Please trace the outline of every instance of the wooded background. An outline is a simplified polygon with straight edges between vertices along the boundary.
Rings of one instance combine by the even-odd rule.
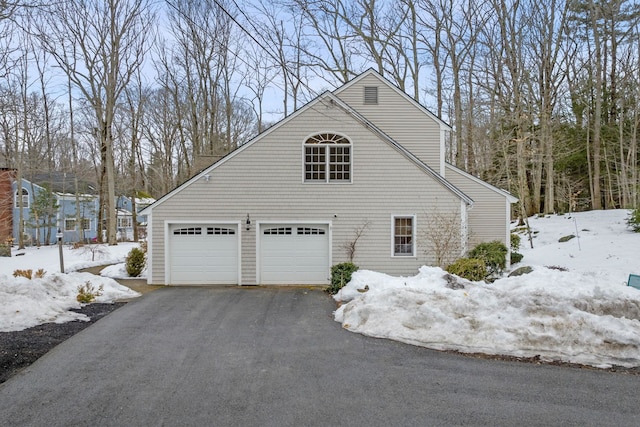
[[[447,160],[521,199],[517,214],[609,208],[639,207],[638,136],[640,121],[640,5],[630,0],[484,0],[175,0],[160,2],[145,0],[75,0],[42,3],[0,0],[0,163],[27,179],[37,173],[66,172],[78,179],[95,181],[100,190],[109,243],[115,242],[115,195],[161,196],[325,90],[331,90],[372,67],[453,126],[447,145]]]

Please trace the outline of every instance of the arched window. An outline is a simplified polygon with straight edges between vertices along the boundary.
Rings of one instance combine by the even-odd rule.
[[[309,137],[304,144],[304,169],[305,173],[304,178],[306,182],[351,182],[351,143],[346,137],[331,133],[323,133]]]
[[[27,189],[23,188],[21,189],[17,189],[15,193],[14,202],[15,209],[20,207],[20,201],[19,197],[21,192],[22,198],[22,207],[25,208],[29,208],[29,193]]]

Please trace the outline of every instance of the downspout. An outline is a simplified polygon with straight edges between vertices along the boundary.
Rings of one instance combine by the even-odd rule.
[[[461,247],[460,256],[463,257],[465,256],[468,250],[469,236],[468,215],[468,211],[473,208],[473,204],[468,204],[463,200],[461,200]]]

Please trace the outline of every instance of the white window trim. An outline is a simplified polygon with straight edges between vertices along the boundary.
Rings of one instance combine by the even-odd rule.
[[[302,167],[302,182],[305,184],[321,184],[319,185],[327,184],[340,185],[353,183],[353,157],[354,153],[353,146],[353,141],[347,136],[340,132],[330,131],[320,131],[318,132],[314,132],[306,136],[305,137],[302,142],[301,159]],[[326,147],[335,146],[349,146],[349,180],[330,180],[330,154],[329,149],[326,150],[325,155],[325,180],[306,180],[306,146],[322,146]],[[305,142],[312,137],[321,134],[333,134],[341,137],[349,141],[349,144],[308,144]]]
[[[84,231],[88,231],[92,230],[91,223],[92,225],[92,221],[91,218],[83,217],[81,219],[81,224],[84,224],[85,221],[85,219],[88,224],[88,228],[84,228]]]
[[[64,221],[64,231],[76,231],[77,226],[75,218],[65,218]],[[73,221],[73,228],[68,228],[67,225],[67,221]]]
[[[117,228],[121,229],[122,228],[132,228],[133,226],[133,221],[132,216],[121,216],[117,218],[117,222],[118,226]],[[121,226],[122,222],[126,222],[125,226]]]
[[[390,229],[391,242],[390,249],[392,258],[407,259],[417,258],[417,241],[416,237],[417,223],[417,214],[392,214],[391,217],[391,231]],[[395,220],[401,218],[412,218],[412,255],[396,255],[395,250]]]
[[[30,194],[29,190],[23,187],[21,188],[17,188],[14,194],[14,208],[19,208],[18,199],[19,195],[17,194],[22,191],[22,208],[25,209],[29,209],[30,207],[30,197],[29,199]],[[26,194],[23,193],[26,192]]]

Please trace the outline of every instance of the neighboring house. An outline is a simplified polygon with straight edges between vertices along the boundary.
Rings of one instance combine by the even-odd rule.
[[[330,265],[349,260],[348,247],[355,245],[354,262],[362,268],[398,275],[413,275],[422,264],[432,265],[457,258],[479,242],[499,240],[509,247],[510,204],[516,201],[513,196],[474,177],[445,162],[445,139],[450,127],[373,70],[369,70],[333,92],[326,92],[161,198],[142,212],[148,216],[148,282],[152,284],[239,284],[243,285],[296,284],[329,284]]]
[[[43,186],[22,178],[22,184],[20,189],[16,180],[12,183],[13,205],[13,234],[14,242],[18,242],[20,217],[24,225],[24,236],[25,244],[35,245],[40,244],[53,244],[57,242],[57,233],[61,232],[65,243],[84,241],[91,241],[96,238],[98,204],[98,196],[90,194],[72,194],[48,190]],[[38,198],[50,194],[56,207],[49,212],[36,214],[35,208]]]
[[[117,236],[118,240],[125,240],[129,241],[133,240],[134,235],[133,230],[134,226],[132,213],[133,209],[131,198],[124,196],[118,196],[116,201],[117,213]],[[136,198],[135,201],[136,213],[137,211],[136,220],[139,236],[143,236],[146,235],[146,231],[147,219],[146,215],[140,215],[139,212],[153,203],[156,199],[148,198]]]

